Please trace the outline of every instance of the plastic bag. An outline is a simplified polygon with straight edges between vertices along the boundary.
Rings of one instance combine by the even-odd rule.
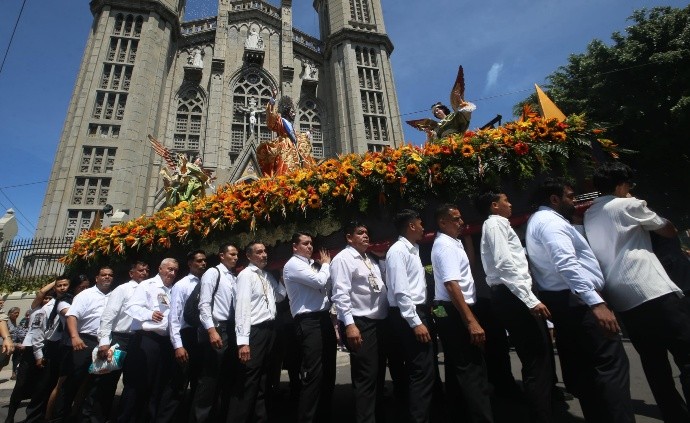
[[[98,347],[94,348],[92,352],[92,364],[90,365],[88,370],[90,374],[106,374],[121,369],[123,365],[126,354],[126,351],[118,350],[119,344],[115,344],[110,347],[107,360],[98,358]]]

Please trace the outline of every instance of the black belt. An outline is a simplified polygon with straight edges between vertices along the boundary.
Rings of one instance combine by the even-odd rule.
[[[91,335],[89,334],[79,333],[79,337],[83,339],[87,339],[93,341],[98,341],[98,340],[97,336]]]
[[[324,314],[329,315],[329,309],[325,309],[325,310],[316,311],[297,314],[294,318],[296,319],[313,318],[322,318]]]
[[[143,330],[139,330],[135,331],[136,334],[140,336],[145,336],[155,340],[159,342],[164,341],[170,341],[168,336],[166,335],[161,335],[157,333],[151,331],[147,331],[142,329]]]
[[[121,337],[129,338],[132,337],[133,333],[129,332],[119,332],[113,331],[112,333],[111,331],[111,336],[114,335]]]
[[[429,310],[429,306],[425,304],[415,304],[415,306],[416,310],[427,311]],[[399,307],[395,306],[396,307],[389,307],[390,309],[399,310]]]
[[[274,326],[275,322],[275,320],[267,320],[263,322],[256,324],[250,326],[253,328],[270,328]]]

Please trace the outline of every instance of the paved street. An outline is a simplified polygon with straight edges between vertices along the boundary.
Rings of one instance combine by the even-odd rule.
[[[631,388],[634,408],[638,423],[655,423],[662,422],[656,405],[643,374],[637,354],[630,343],[626,342],[625,346],[631,365]],[[337,377],[334,402],[334,415],[333,422],[350,422],[354,421],[352,390],[350,385],[349,360],[347,353],[338,352]],[[493,404],[497,422],[519,422],[524,421],[525,410],[521,404],[507,400],[498,400]],[[7,412],[7,404],[15,382],[8,379],[11,373],[8,366],[0,372],[0,419],[4,420]],[[567,404],[567,409],[558,410],[558,422],[584,422],[577,400],[569,400]],[[295,404],[289,404],[287,393],[281,403],[276,404],[277,415],[281,416],[280,421],[289,422],[293,420],[293,415],[296,409]],[[387,395],[386,409],[389,417],[388,421],[395,421],[396,412],[400,412],[400,407],[396,407],[393,400]],[[513,351],[511,355],[514,373],[519,380],[520,364],[518,359]],[[24,407],[16,415],[16,421],[22,421],[24,417]],[[679,389],[678,370],[674,367],[674,376]],[[441,415],[437,415],[435,421],[445,421]],[[391,391],[390,383],[387,383],[387,394]],[[287,383],[283,383],[283,389],[287,392]],[[287,382],[287,375],[284,371],[283,380]]]

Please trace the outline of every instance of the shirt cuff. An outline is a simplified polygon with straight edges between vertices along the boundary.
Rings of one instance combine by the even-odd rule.
[[[411,328],[417,327],[418,326],[422,324],[421,320],[418,315],[416,315],[412,317],[405,317],[405,319]]]
[[[237,336],[237,346],[245,345],[249,345],[249,337],[247,336]]]
[[[109,337],[102,337],[99,342],[99,346],[104,346],[108,345],[108,347],[111,343],[111,341]]]
[[[589,291],[587,291],[579,294],[579,296],[587,305],[591,307],[592,306],[600,303],[604,303],[604,301],[597,291],[593,290]]]
[[[183,346],[182,342],[177,340],[172,341],[173,349],[175,349],[182,348]]]
[[[36,360],[39,360],[43,358],[43,353],[41,349],[34,351],[34,356]]]
[[[342,320],[345,326],[347,326],[351,324],[354,324],[354,319],[351,313],[349,313],[347,314],[342,316]]]
[[[216,326],[213,321],[213,319],[208,319],[210,320],[202,320],[201,323],[205,330],[207,330],[211,328]]]

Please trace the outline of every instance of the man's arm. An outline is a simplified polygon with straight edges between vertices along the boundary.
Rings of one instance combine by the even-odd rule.
[[[485,333],[483,329],[467,304],[457,281],[446,281],[444,285],[449,295],[454,306],[458,310],[463,321],[467,326],[470,336],[470,343],[474,345],[480,346],[485,343]]]
[[[111,335],[113,327],[113,323],[120,310],[122,307],[124,300],[124,289],[118,287],[110,294],[105,308],[101,317],[98,334],[99,342],[99,347],[105,347],[106,352],[110,347],[111,339]]]
[[[74,350],[77,351],[85,349],[86,345],[80,337],[78,332],[77,323],[77,318],[73,315],[68,315],[66,320],[68,333],[71,339],[72,345]]]
[[[162,320],[162,314],[158,311],[154,311],[148,308],[147,293],[145,282],[141,282],[136,288],[131,296],[125,304],[125,313],[131,317],[141,322],[144,322],[152,320],[158,322]],[[153,319],[157,312],[159,316],[159,319]]]
[[[7,355],[11,355],[14,350],[14,344],[11,337],[9,332],[9,328],[6,321],[2,320],[0,323],[0,336],[3,337],[2,352]]]
[[[251,359],[249,341],[251,330],[251,297],[254,272],[243,272],[238,276],[237,283],[235,314],[235,328],[239,359],[242,363],[246,363]]]
[[[309,264],[302,260],[296,258],[290,260],[286,266],[286,280],[292,283],[297,283],[316,289],[325,289],[330,275],[329,264],[324,263],[318,273],[313,270]]]
[[[201,283],[199,304],[200,320],[202,325],[207,331],[209,336],[209,340],[212,346],[217,349],[222,348],[223,344],[222,340],[216,329],[212,314],[211,303],[216,282],[220,283],[220,270],[215,267],[214,268],[207,270],[202,277],[200,283]],[[219,290],[221,289],[219,285]]]
[[[356,351],[360,348],[362,341],[361,335],[354,321],[351,311],[351,292],[352,288],[351,279],[351,272],[348,268],[346,261],[340,257],[336,257],[331,264],[331,277],[333,288],[332,300],[335,305],[339,321],[343,322],[349,347]]]
[[[168,317],[169,319],[169,335],[177,361],[181,363],[186,363],[188,360],[188,354],[182,343],[180,332],[181,328],[181,315],[184,309],[184,303],[183,296],[184,286],[178,283],[174,285],[171,291],[171,304]],[[185,279],[184,282],[186,283],[189,281]]]

